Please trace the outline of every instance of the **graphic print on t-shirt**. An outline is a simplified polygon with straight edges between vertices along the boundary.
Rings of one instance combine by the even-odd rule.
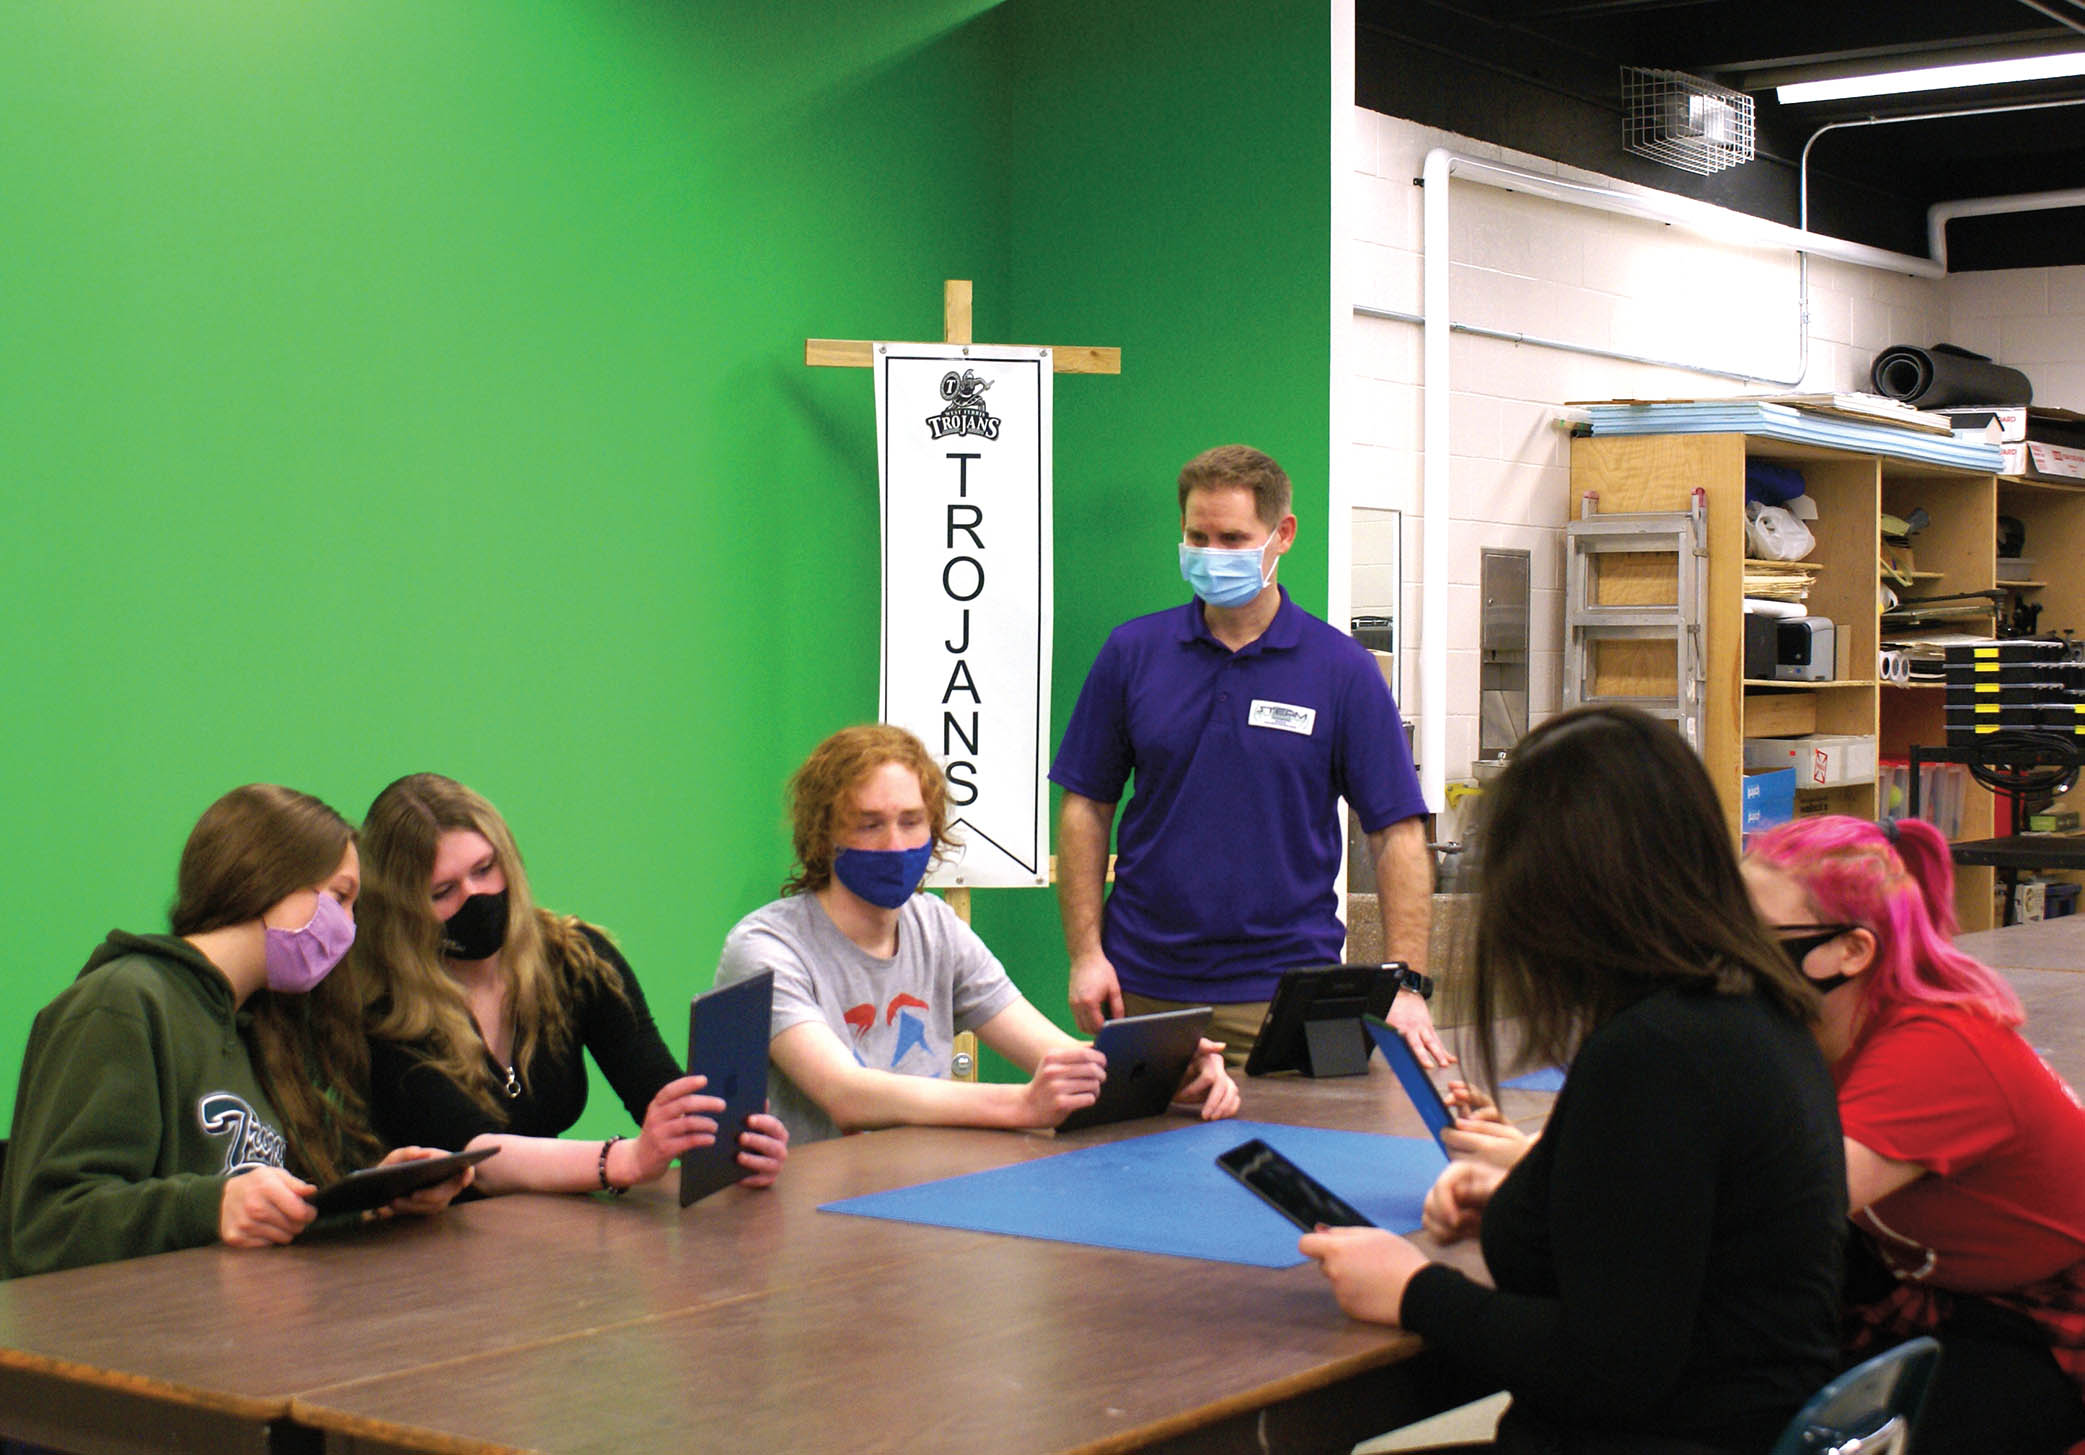
[[[896,1070],[913,1049],[929,1050],[925,1020],[913,1010],[926,1011],[931,1009],[926,1001],[907,993],[899,993],[883,1009],[881,1018],[885,1026],[896,1025],[894,1045],[888,1068]],[[855,1042],[854,1053],[858,1064],[869,1065],[862,1051],[862,1040],[876,1027],[879,1012],[874,1004],[866,1002],[847,1008],[841,1018],[852,1029]]]

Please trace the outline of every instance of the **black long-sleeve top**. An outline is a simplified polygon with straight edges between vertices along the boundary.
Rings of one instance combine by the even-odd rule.
[[[614,968],[625,994],[617,997],[596,981],[578,988],[566,977],[567,991],[573,998],[574,1041],[561,1056],[540,1041],[525,1068],[520,1096],[509,1099],[498,1089],[506,1082],[506,1067],[484,1052],[506,1120],[491,1117],[465,1089],[427,1063],[421,1048],[373,1037],[370,1042],[372,1121],[379,1135],[391,1146],[417,1145],[457,1151],[478,1135],[492,1133],[554,1138],[569,1129],[580,1117],[588,1096],[587,1054],[593,1056],[633,1120],[641,1125],[647,1107],[660,1088],[683,1073],[663,1041],[632,970],[609,940],[590,926],[581,926],[595,948]]]
[[[1809,1031],[1758,998],[1668,988],[1649,995],[1593,1032],[1578,1053],[1541,1139],[1498,1188],[1484,1214],[1481,1245],[1497,1290],[1486,1289],[1446,1266],[1430,1265],[1412,1279],[1401,1307],[1405,1327],[1515,1395],[1516,1423],[1561,1437],[1563,1449],[1600,1448],[1599,1432],[1632,1433],[1736,1450],[1765,1450],[1802,1402],[1834,1373],[1847,1191],[1833,1082]]]

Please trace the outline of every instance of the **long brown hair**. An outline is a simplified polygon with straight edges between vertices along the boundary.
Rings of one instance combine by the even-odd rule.
[[[787,790],[796,863],[781,888],[784,895],[819,891],[832,881],[832,863],[844,816],[850,811],[853,794],[876,769],[893,762],[911,771],[918,781],[939,859],[941,848],[951,845],[947,819],[947,794],[944,774],[920,739],[906,729],[887,724],[863,724],[842,729],[820,742],[790,779]]]
[[[368,1046],[361,1030],[360,997],[347,966],[339,966],[308,994],[292,995],[260,990],[248,999],[249,1039],[258,1078],[281,1119],[292,1158],[303,1175],[324,1182],[378,1159],[382,1147],[369,1129],[366,1093]],[[194,935],[256,920],[287,896],[322,883],[332,875],[356,834],[352,826],[318,798],[276,785],[253,784],[234,789],[212,804],[197,822],[183,850],[168,924],[175,935]]]
[[[1750,903],[1720,804],[1698,757],[1670,727],[1632,708],[1590,707],[1559,715],[1528,734],[1484,796],[1481,836],[1483,883],[1477,918],[1474,1009],[1483,1075],[1495,1081],[1498,1064],[1495,1024],[1509,1014],[1522,1017],[1521,1065],[1565,1065],[1588,1035],[1633,1002],[1664,986],[1679,985],[1722,994],[1753,992],[1805,1023],[1815,1016],[1816,996],[1761,925]]]
[[[483,1109],[504,1121],[505,1113],[486,1062],[484,1046],[461,987],[440,960],[441,922],[432,908],[431,888],[438,841],[449,830],[476,831],[491,844],[507,885],[509,922],[498,960],[515,1026],[514,1062],[522,1077],[539,1045],[562,1057],[573,1043],[572,991],[596,984],[621,997],[621,979],[582,932],[579,920],[537,908],[532,898],[520,852],[502,816],[489,801],[462,784],[436,773],[418,773],[395,780],[372,803],[362,829],[364,880],[357,938],[351,955],[363,993],[368,1034],[426,1050],[429,1065],[471,1094]]]

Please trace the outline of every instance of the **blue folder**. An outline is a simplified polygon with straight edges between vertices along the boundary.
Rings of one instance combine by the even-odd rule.
[[[1074,1150],[1032,1161],[826,1204],[820,1211],[1274,1268],[1298,1265],[1296,1228],[1221,1170],[1214,1161],[1220,1153],[1257,1136],[1270,1144],[1380,1227],[1405,1232],[1420,1227],[1423,1198],[1447,1160],[1430,1140],[1241,1121],[1218,1121]]]

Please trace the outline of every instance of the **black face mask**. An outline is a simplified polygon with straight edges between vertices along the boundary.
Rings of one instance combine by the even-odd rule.
[[[1776,938],[1800,974],[1804,974],[1820,995],[1826,995],[1857,977],[1843,974],[1811,979],[1803,970],[1808,955],[1825,944],[1860,927],[1849,924],[1827,925],[1788,925],[1775,927]]]
[[[497,953],[504,943],[508,921],[508,893],[503,889],[496,894],[472,894],[441,927],[441,953],[450,958],[464,960],[484,960]]]

